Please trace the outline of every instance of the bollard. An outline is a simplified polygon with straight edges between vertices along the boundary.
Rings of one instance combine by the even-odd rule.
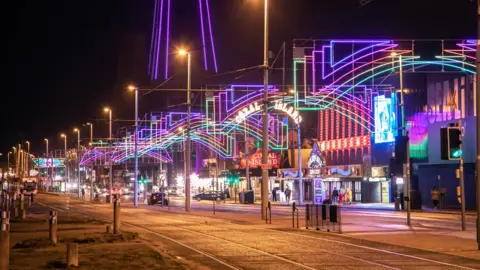
[[[32,195],[33,197],[33,192],[30,197],[29,195],[28,202],[28,206],[31,207],[33,199]]]
[[[22,193],[19,197],[18,204],[18,209],[19,207],[21,211],[22,210],[24,209],[24,196]]]
[[[112,226],[111,225],[107,225],[106,228],[106,233],[111,233],[112,231]]]
[[[67,245],[67,267],[74,266],[78,266],[79,264],[78,248],[78,244],[76,243],[70,243],[68,244]]]
[[[21,212],[20,218],[21,220],[25,220],[27,215],[26,213],[26,209],[22,209]]]
[[[307,204],[305,205],[306,213],[305,211],[306,215],[305,218],[306,229],[308,229],[309,223],[310,208],[309,206],[311,205]]]
[[[338,216],[339,232],[340,233],[342,233],[342,228],[341,213],[341,208],[340,205],[337,209],[338,213],[337,216]]]
[[[9,265],[10,238],[9,231],[10,227],[9,222],[9,214],[6,210],[1,212],[0,234],[0,268],[1,270],[6,269],[4,270],[8,269]]]
[[[295,226],[295,218],[296,204],[294,201],[292,204],[292,228],[296,227]]]
[[[19,217],[19,209],[20,208],[16,207],[14,209],[14,217],[17,218]]]
[[[50,211],[49,228],[49,238],[52,243],[55,244],[57,243],[57,212],[55,211]]]
[[[315,205],[315,209],[316,225],[316,229],[318,232],[319,228],[319,205],[317,204]]]
[[[120,200],[117,194],[114,197],[114,222],[113,233],[115,234],[119,234],[120,232],[120,223],[121,225],[120,216]]]
[[[33,204],[34,201],[34,195],[33,191],[30,195],[30,199]]]

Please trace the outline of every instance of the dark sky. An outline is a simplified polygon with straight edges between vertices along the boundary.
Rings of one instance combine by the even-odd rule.
[[[31,140],[33,151],[44,151],[43,137],[50,138],[51,147],[62,147],[59,132],[67,132],[73,139],[72,128],[88,121],[95,122],[97,136],[106,137],[106,124],[103,118],[102,107],[108,105],[116,109],[114,118],[124,119],[131,115],[133,108],[132,98],[122,90],[131,73],[140,74],[146,73],[147,67],[119,68],[120,56],[135,50],[142,55],[147,53],[151,31],[153,0],[50,0],[46,1],[28,0],[10,0],[3,10],[12,14],[7,28],[6,75],[3,80],[0,152],[6,153],[12,145],[23,140]],[[287,48],[291,48],[293,38],[440,38],[473,38],[476,33],[476,7],[474,2],[466,0],[376,0],[361,8],[356,0],[271,0],[271,51],[278,51],[283,41],[287,41]],[[210,0],[215,41],[221,72],[262,64],[263,7],[261,0]],[[198,0],[173,0],[172,45],[187,44],[195,48],[200,47],[197,7]],[[149,101],[161,98],[157,95]],[[88,133],[84,127],[83,136]]]

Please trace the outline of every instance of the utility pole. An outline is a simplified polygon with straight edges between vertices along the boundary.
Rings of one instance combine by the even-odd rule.
[[[460,155],[459,166],[459,177],[458,175],[460,182],[460,189],[461,195],[460,193],[461,199],[461,221],[462,231],[466,231],[465,218],[465,199],[464,190],[465,192],[464,183],[464,167],[463,154]],[[460,133],[459,138],[461,142],[463,137],[462,124],[462,120],[457,120],[457,125],[460,129]],[[459,147],[460,151],[462,151],[462,144],[460,144]]]
[[[269,37],[268,28],[268,20],[269,16],[268,7],[268,0],[264,0],[264,66],[264,86],[263,107],[263,111],[262,115],[263,119],[263,136],[262,159],[262,171],[261,194],[261,207],[262,219],[266,219],[267,217],[266,209],[268,205],[268,194],[269,196],[268,187],[268,169],[266,165],[268,164],[268,146],[269,142],[268,133],[268,87],[269,81],[268,74],[269,70],[268,53],[268,35]]]
[[[476,191],[477,213],[477,223],[476,221],[477,229],[477,238],[478,250],[480,250],[480,77],[479,73],[480,69],[480,0],[477,0],[477,37],[476,60],[476,113],[476,144],[477,148],[476,171]]]
[[[190,147],[191,141],[190,134],[191,122],[190,124],[191,118],[191,55],[189,51],[187,54],[187,69],[188,67],[187,74],[187,122],[186,143],[185,148],[186,156],[185,167],[186,165],[185,186],[185,208],[186,212],[190,212],[190,200],[191,200],[190,196],[191,190],[190,191],[191,185],[190,181],[191,163],[191,151]]]

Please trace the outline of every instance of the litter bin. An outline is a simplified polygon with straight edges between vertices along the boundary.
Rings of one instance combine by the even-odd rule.
[[[239,195],[239,200],[240,204],[245,204],[245,192],[240,192]]]
[[[247,204],[253,204],[254,202],[254,192],[252,191],[246,191],[248,192],[243,192],[244,194],[244,203]]]
[[[106,203],[110,203],[110,196],[108,193],[106,196]]]

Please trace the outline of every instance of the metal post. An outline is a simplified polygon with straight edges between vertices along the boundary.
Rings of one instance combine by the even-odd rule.
[[[185,168],[186,166],[185,173],[186,171],[185,180],[185,208],[186,212],[190,212],[190,202],[191,198],[190,194],[191,194],[190,188],[191,188],[190,182],[191,162],[190,136],[191,106],[191,55],[189,52],[187,55],[187,114],[187,123],[186,142],[185,149],[186,155]]]
[[[263,125],[262,129],[263,133],[262,161],[263,165],[268,165],[268,146],[269,142],[268,133],[268,87],[269,81],[268,74],[269,70],[268,53],[268,13],[268,0],[264,0],[264,86],[263,107],[263,111],[262,115],[263,121]],[[261,196],[262,219],[267,219],[266,207],[267,207],[269,193],[268,190],[268,168],[265,166],[262,169]]]
[[[120,226],[121,222],[120,217],[120,199],[118,195],[116,193],[114,200],[113,207],[114,205],[114,226],[113,230],[114,234],[119,234],[120,232]]]
[[[295,218],[296,204],[294,201],[292,204],[292,228],[296,227],[295,226]]]
[[[298,170],[297,170],[299,182],[298,190],[299,196],[299,204],[302,205],[303,203],[303,183],[302,176],[303,178],[302,166],[302,162],[301,143],[301,135],[300,124],[298,124],[297,129],[297,140],[298,152],[297,156],[298,160],[297,165],[298,163]]]
[[[406,170],[406,175],[405,179],[406,179],[405,185],[406,189],[407,197],[408,200],[405,200],[407,204],[406,206],[407,210],[407,225],[411,227],[411,192],[410,173],[411,175],[410,168],[410,149],[409,151],[410,145],[409,138],[407,138],[407,157]],[[407,137],[410,135],[407,132]]]
[[[135,163],[135,167],[134,178],[135,176],[134,185],[134,206],[138,208],[138,137],[138,90],[139,89],[135,88],[135,125],[134,146]]]
[[[306,204],[305,207],[305,219],[306,229],[308,229],[309,225],[309,221],[310,209],[309,204]]]
[[[476,71],[477,69],[476,76],[476,144],[477,148],[476,171],[476,191],[477,213],[477,238],[478,250],[480,250],[480,131],[479,133],[480,127],[480,67],[480,32],[477,30],[478,40],[477,38],[476,59]],[[480,1],[477,1],[477,26],[480,27]]]
[[[2,211],[1,213],[0,234],[0,269],[5,269],[5,270],[9,268],[10,248],[10,238],[9,231],[10,227],[9,222],[9,215],[8,211]]]
[[[78,194],[78,198],[81,199],[82,199],[81,194],[81,189],[80,172],[80,129],[77,129],[77,161],[78,165],[77,169],[78,169],[77,175],[78,179],[77,178],[78,186],[77,192]]]
[[[112,157],[111,159],[112,155],[110,152],[109,165],[109,175],[110,173],[109,182],[109,203],[112,203],[113,191],[113,172]],[[111,151],[113,147],[112,142],[112,109],[109,109],[109,150]]]
[[[52,243],[55,244],[57,243],[57,212],[55,211],[50,211],[49,228],[49,238]]]
[[[462,231],[466,231],[465,216],[465,197],[464,190],[465,192],[464,181],[464,166],[463,155],[461,155],[460,158],[459,162],[460,189],[461,195],[460,193],[461,199],[461,221]],[[461,142],[463,138],[462,120],[458,120],[457,122],[457,126],[459,127],[461,132],[460,133],[459,138]],[[460,144],[459,147],[460,151],[462,151],[462,144]]]
[[[316,230],[319,230],[319,205],[317,204],[315,204],[315,208],[316,224]]]

